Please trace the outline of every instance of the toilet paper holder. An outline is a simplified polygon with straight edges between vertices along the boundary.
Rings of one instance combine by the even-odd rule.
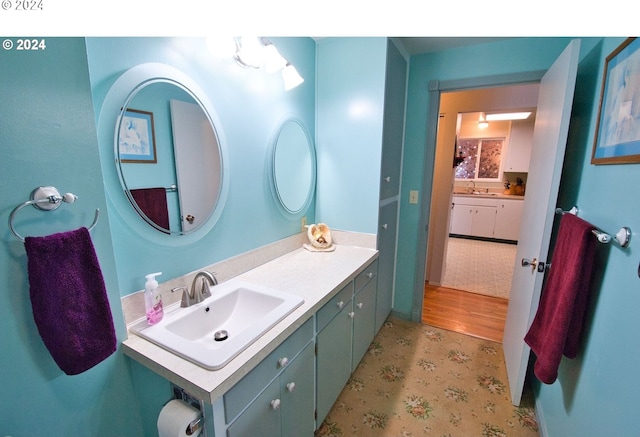
[[[203,418],[201,415],[200,417],[191,422],[187,427],[186,432],[187,435],[192,435],[197,432],[202,428],[203,424]]]
[[[192,396],[183,389],[171,383],[174,399],[179,399],[191,405],[199,410],[201,414],[198,418],[193,420],[187,427],[186,434],[190,436],[196,433],[203,428],[204,424],[204,418],[202,414],[202,405],[200,401]]]

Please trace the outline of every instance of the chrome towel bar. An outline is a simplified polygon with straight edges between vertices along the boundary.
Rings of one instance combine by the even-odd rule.
[[[77,196],[71,193],[65,193],[64,195],[60,195],[59,191],[54,187],[48,186],[42,186],[33,190],[31,194],[31,200],[25,202],[15,207],[9,215],[9,227],[12,233],[19,239],[25,243],[25,238],[20,235],[15,229],[13,222],[15,215],[23,208],[27,206],[32,205],[38,209],[46,211],[56,210],[62,202],[69,203],[73,203],[77,200]],[[99,218],[99,209],[96,209],[93,222],[88,228],[89,232],[97,225]]]
[[[611,235],[599,229],[592,230],[592,233],[595,235],[599,242],[606,244],[611,242],[615,240],[622,248],[628,247],[630,243],[631,233],[632,233],[630,228],[625,226],[625,227],[620,228],[612,239]],[[556,214],[562,214],[569,213],[574,215],[578,215],[579,210],[577,206],[573,206],[570,211],[565,211],[560,208],[555,209]]]

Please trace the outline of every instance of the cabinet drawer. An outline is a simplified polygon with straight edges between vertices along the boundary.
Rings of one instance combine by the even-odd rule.
[[[355,280],[355,293],[362,289],[367,283],[377,275],[378,267],[377,269],[378,263],[377,259],[367,266],[365,270],[358,275]]]
[[[316,329],[319,333],[341,310],[344,307],[351,301],[353,294],[353,282],[350,282],[316,313]]]
[[[290,361],[313,339],[313,319],[309,319],[269,355],[244,377],[231,389],[224,395],[225,415],[226,422],[228,423],[240,413],[284,368],[279,361],[282,358],[286,358]]]

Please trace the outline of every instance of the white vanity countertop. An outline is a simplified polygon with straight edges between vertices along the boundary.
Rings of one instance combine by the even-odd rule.
[[[300,326],[310,318],[346,284],[356,275],[363,271],[368,264],[378,256],[377,250],[355,246],[336,245],[335,252],[310,252],[303,248],[295,250],[238,276],[239,279],[304,297],[305,302],[220,370],[210,371],[190,362],[130,332],[127,340],[122,343],[123,350],[126,355],[157,373],[185,390],[193,396],[211,403],[231,388]]]

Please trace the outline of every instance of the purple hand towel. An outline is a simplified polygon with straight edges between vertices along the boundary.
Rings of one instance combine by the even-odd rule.
[[[73,231],[41,237],[25,237],[25,246],[28,259],[28,273],[30,288],[30,296],[35,323],[46,347],[62,371],[69,375],[79,374],[93,367],[115,352],[117,343],[111,311],[102,274],[94,248],[87,228],[84,227]]]
[[[571,214],[563,214],[561,221],[549,275],[541,299],[540,304],[531,326],[524,339],[536,355],[536,361],[534,365],[534,373],[541,382],[551,384],[556,380],[561,359],[563,354],[570,359],[576,357],[580,340],[594,262],[597,240],[592,234],[593,226],[580,218]]]

